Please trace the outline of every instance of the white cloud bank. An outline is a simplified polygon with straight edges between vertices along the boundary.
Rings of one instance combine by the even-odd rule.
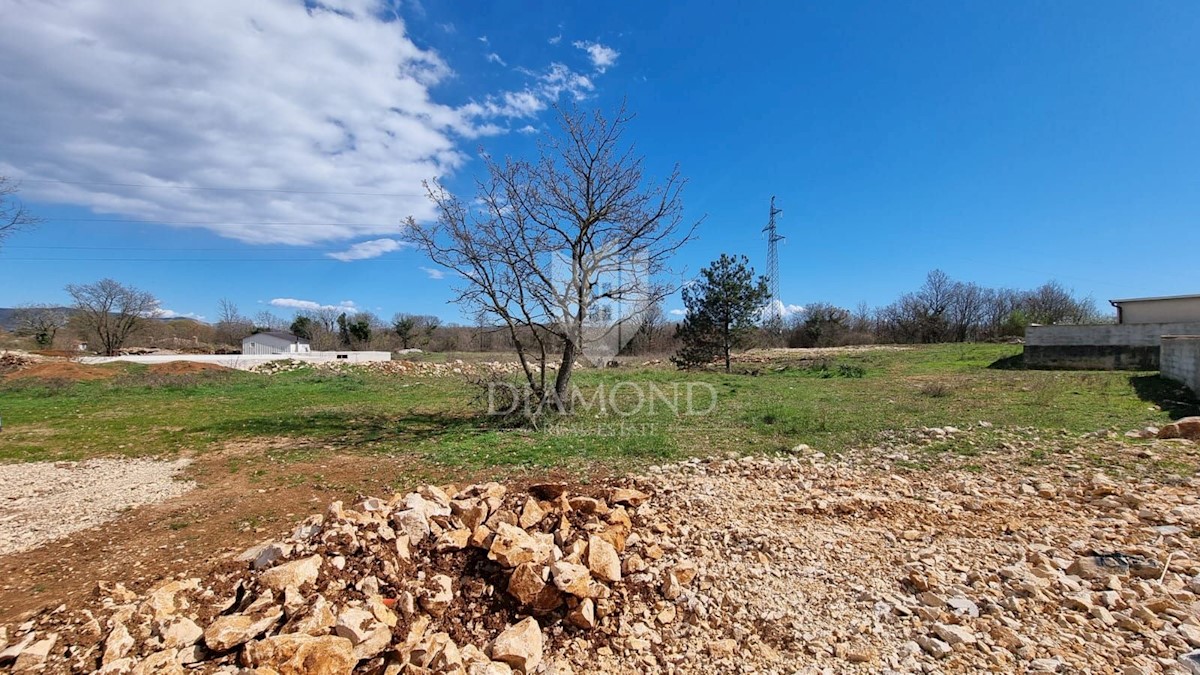
[[[204,321],[205,316],[190,312],[184,313],[178,312],[174,310],[164,308],[159,310],[157,316],[158,318],[167,319],[183,318]]]
[[[350,300],[345,300],[333,305],[320,303],[315,301],[290,298],[276,298],[269,301],[270,306],[306,311],[334,310],[351,311],[355,311],[358,309],[355,302]]]
[[[478,136],[505,132],[511,120],[533,117],[560,96],[584,98],[595,88],[591,79],[555,62],[538,71],[524,70],[528,82],[520,91],[483,93],[464,106],[438,103],[433,88],[455,74],[439,53],[417,46],[386,0],[253,0],[79,0],[48,2],[0,2],[0,85],[5,104],[0,105],[0,174],[22,179],[27,199],[86,206],[101,214],[201,227],[242,242],[307,245],[397,234],[397,222],[407,215],[428,219],[433,212],[421,188],[420,180],[443,177],[461,167],[468,156],[459,148]],[[594,63],[610,58],[587,47]]]
[[[427,277],[434,280],[440,280],[445,278],[446,274],[444,270],[433,268],[423,267],[419,267],[419,269],[426,273]]]
[[[411,245],[405,242],[389,238],[381,238],[357,243],[351,246],[346,251],[327,253],[326,256],[345,262],[374,258],[389,252],[396,251]]]
[[[617,50],[597,42],[577,41],[572,44],[577,48],[586,51],[593,66],[597,72],[603,73],[610,67],[615,65],[616,61],[620,54]]]

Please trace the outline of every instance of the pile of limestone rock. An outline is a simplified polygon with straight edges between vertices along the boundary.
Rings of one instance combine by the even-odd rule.
[[[34,364],[38,361],[27,353],[19,352],[5,351],[0,354],[0,375],[17,371]]]
[[[494,482],[461,488],[428,486],[390,500],[368,499],[350,509],[335,501],[324,515],[311,516],[284,539],[261,543],[206,578],[177,579],[139,595],[119,585],[102,587],[99,606],[70,612],[64,606],[0,635],[0,666],[20,671],[127,673],[245,672],[285,675],[362,672],[487,674],[572,671],[568,662],[543,662],[543,653],[553,641],[562,645],[583,635],[610,633],[628,600],[675,596],[695,575],[694,565],[668,563],[659,547],[642,538],[638,512],[649,496],[634,489],[612,489],[598,498],[571,494],[561,485],[539,485],[517,494]]]
[[[425,377],[444,377],[451,376],[482,377],[511,374],[520,372],[520,364],[516,362],[502,362],[498,361],[471,363],[457,360],[440,363],[423,361],[403,360],[358,363],[332,362],[321,362],[315,363],[289,359],[266,362],[252,368],[251,371],[266,374],[274,374],[308,369],[329,372],[366,372],[387,375]]]

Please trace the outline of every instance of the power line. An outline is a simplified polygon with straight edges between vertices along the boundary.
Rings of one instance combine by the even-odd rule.
[[[255,246],[251,249],[241,249],[226,247],[158,247],[116,246],[67,246],[51,245],[47,246],[31,245],[5,245],[5,249],[69,250],[120,251],[171,251],[186,252],[205,251],[228,252],[234,253],[244,250],[253,253],[269,251],[308,252],[303,245],[285,247],[261,247]],[[344,249],[327,249],[315,251],[323,253],[330,252],[339,252]]]
[[[390,227],[399,226],[399,222],[383,223],[305,222],[301,221],[294,222],[276,221],[229,221],[225,220],[207,221],[168,221],[149,219],[112,218],[51,218],[48,222],[57,223],[123,223],[169,225],[255,225],[278,226],[335,226],[358,227]]]
[[[0,263],[11,262],[140,262],[163,263],[197,262],[210,263],[259,262],[347,262],[334,257],[308,258],[123,258],[101,257],[73,257],[69,258],[29,257],[14,258],[0,257]],[[350,259],[354,262],[374,261],[383,261],[382,257],[372,258]]]
[[[357,196],[402,197],[420,197],[425,195],[421,193],[389,193],[326,191],[287,189],[223,187],[210,187],[144,184],[97,181],[82,181],[39,179],[18,179],[22,183],[34,183],[102,186],[160,189],[167,189],[201,191],[227,191],[324,195]]]

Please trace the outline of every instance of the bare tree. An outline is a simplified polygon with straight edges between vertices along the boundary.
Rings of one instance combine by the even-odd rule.
[[[219,302],[218,309],[218,319],[215,326],[217,339],[224,344],[236,345],[240,343],[242,339],[251,333],[254,327],[251,321],[240,313],[238,306],[232,301],[223,297]]]
[[[19,191],[19,184],[5,176],[0,176],[0,243],[8,236],[23,228],[35,225],[41,222],[40,218],[30,213],[21,200],[16,196]]]
[[[426,186],[439,214],[435,222],[424,224],[408,219],[410,237],[435,263],[457,272],[466,284],[457,289],[458,300],[498,319],[512,338],[527,383],[538,406],[548,403],[561,411],[569,405],[569,387],[576,359],[583,357],[588,322],[608,303],[629,301],[635,293],[642,305],[663,298],[669,288],[644,283],[663,273],[672,254],[693,235],[694,227],[682,227],[681,179],[677,167],[660,184],[644,181],[642,161],[622,139],[622,133],[631,116],[622,108],[610,119],[602,115],[560,110],[560,133],[541,142],[536,161],[506,159],[502,164],[487,157],[488,178],[477,182],[477,200],[464,203],[435,182]],[[634,260],[641,271],[613,284],[600,282]],[[553,384],[547,383],[547,361],[553,352],[559,366]]]
[[[423,347],[429,344],[434,334],[440,325],[440,319],[431,315],[418,315],[403,313],[395,313],[390,327],[400,341],[402,349],[409,349],[419,344]]]
[[[948,315],[951,333],[950,337],[953,341],[962,342],[976,338],[985,310],[986,291],[974,282],[955,282],[951,288],[951,294],[948,309]]]
[[[286,330],[289,324],[286,320],[274,314],[268,310],[260,310],[255,316],[253,321],[254,329],[262,331],[277,331]]]
[[[92,284],[70,284],[65,288],[75,301],[75,313],[89,340],[95,339],[104,355],[116,355],[129,337],[142,327],[147,320],[156,317],[159,311],[157,299],[148,292],[121,284],[111,279],[103,279]]]
[[[1071,291],[1055,281],[1051,281],[1028,293],[1023,303],[1023,308],[1030,322],[1049,325],[1058,324],[1080,324],[1099,320],[1099,314],[1091,297],[1076,299]]]
[[[849,311],[826,302],[805,303],[803,310],[790,317],[786,338],[788,347],[829,347],[843,344],[851,322],[851,315]]]
[[[33,337],[34,341],[39,347],[48,348],[52,346],[58,330],[66,325],[68,317],[64,308],[43,304],[24,305],[18,309],[15,316],[17,335]]]

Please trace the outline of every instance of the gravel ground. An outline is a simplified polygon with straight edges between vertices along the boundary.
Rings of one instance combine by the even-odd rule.
[[[1199,479],[1170,483],[1124,481],[1075,467],[1004,476],[955,471],[908,477],[818,461],[746,459],[667,466],[635,482],[656,497],[637,514],[661,525],[657,544],[668,553],[650,571],[688,560],[699,567],[697,581],[676,600],[682,620],[659,626],[649,608],[627,607],[609,651],[580,640],[567,653],[577,673],[899,673],[1058,672],[1142,674],[1188,672],[1175,661],[1200,643],[1200,553],[1193,536],[1200,526]]]
[[[0,465],[0,555],[28,550],[78,531],[114,520],[127,508],[159,502],[180,495],[194,487],[193,483],[176,479],[176,474],[189,464],[190,460],[167,462],[145,459],[97,459],[81,462],[52,462]]]
[[[265,669],[256,672],[400,673],[400,662],[420,665],[402,672],[525,673],[530,675],[771,673],[786,674],[1084,673],[1136,675],[1196,673],[1180,661],[1200,658],[1200,582],[1200,476],[1142,472],[1165,454],[1195,466],[1198,452],[1191,441],[1155,441],[1131,446],[1095,434],[1055,441],[1013,432],[1004,446],[1027,442],[1058,451],[1052,464],[1023,465],[1016,454],[978,454],[970,465],[918,472],[889,467],[878,452],[832,458],[798,447],[793,456],[697,460],[655,468],[584,497],[566,498],[566,486],[531,486],[526,494],[491,484],[433,488],[344,507],[339,501],[274,542],[202,577],[174,580],[140,596],[121,585],[100,585],[99,607],[48,610],[19,626],[0,626],[1,658],[49,672],[130,672],[151,672],[151,666],[234,674],[244,665],[279,665],[303,647],[305,670]],[[891,444],[889,456],[906,457],[931,438],[971,434],[951,428],[920,431],[916,445]],[[1084,460],[1103,450],[1110,460],[1097,465]]]

